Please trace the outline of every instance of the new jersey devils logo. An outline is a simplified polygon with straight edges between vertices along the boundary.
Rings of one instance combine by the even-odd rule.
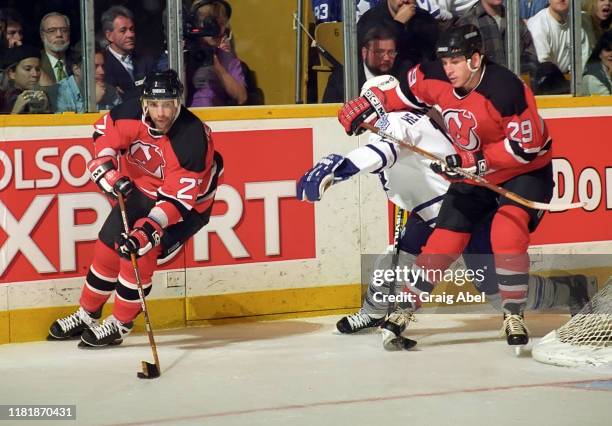
[[[148,144],[138,140],[131,144],[129,150],[130,155],[126,156],[129,162],[137,165],[143,169],[149,174],[158,178],[163,179],[163,169],[166,164],[160,148],[154,145]]]
[[[480,145],[480,142],[478,136],[475,131],[477,124],[476,120],[472,112],[465,110],[445,110],[443,114],[445,124],[454,143],[461,147],[462,149],[470,151],[478,149]]]

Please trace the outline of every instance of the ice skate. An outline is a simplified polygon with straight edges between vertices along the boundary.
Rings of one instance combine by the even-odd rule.
[[[80,337],[84,331],[92,327],[98,326],[101,315],[101,309],[94,313],[90,313],[80,307],[74,314],[58,319],[51,324],[47,340],[63,340]]]
[[[523,313],[516,314],[504,313],[504,319],[500,335],[506,336],[507,342],[514,350],[516,356],[519,356],[524,345],[525,345],[529,342],[528,330],[524,323]]]
[[[410,309],[405,310],[399,309],[390,315],[388,319],[382,323],[381,327],[382,331],[382,341],[384,349],[390,351],[407,350],[415,346],[417,342],[413,340],[403,337],[401,334],[406,328],[409,322],[415,321],[414,312]]]
[[[384,314],[379,317],[365,313],[360,310],[360,311],[342,318],[336,323],[337,330],[341,333],[346,334],[350,334],[358,332],[367,328],[377,327],[377,326],[381,325],[384,320],[385,315]]]
[[[81,336],[81,342],[79,343],[79,347],[86,348],[99,348],[107,346],[119,345],[123,342],[123,338],[129,335],[133,327],[133,322],[123,323],[118,320],[112,315],[107,318],[104,321],[101,325],[85,330]]]

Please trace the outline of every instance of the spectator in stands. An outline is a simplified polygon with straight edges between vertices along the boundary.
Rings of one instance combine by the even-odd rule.
[[[145,75],[154,69],[152,58],[140,56],[135,52],[136,33],[133,14],[130,10],[122,6],[113,6],[102,14],[101,19],[102,30],[108,45],[104,53],[105,73],[105,82],[116,88],[123,100],[140,96],[140,91],[137,87],[142,83]]]
[[[530,18],[536,14],[541,10],[547,7],[549,2],[548,0],[520,0],[519,4],[519,8],[520,18],[526,21]]]
[[[531,83],[535,95],[557,95],[570,93],[570,84],[561,71],[558,66],[551,62],[539,63]]]
[[[17,114],[26,113],[42,113],[49,112],[49,103],[46,95],[38,86],[41,74],[40,61],[40,51],[32,46],[22,45],[6,50],[3,60],[3,67],[5,71],[0,87],[0,112],[5,113]]]
[[[66,112],[70,111],[75,112],[82,113],[86,112],[86,101],[83,95],[85,82],[83,78],[82,65],[83,60],[81,48],[75,46],[70,59],[72,75],[65,79],[59,82],[57,101],[55,108],[56,113]],[[115,88],[104,81],[105,72],[104,69],[104,51],[100,49],[96,49],[95,54],[95,88],[96,106],[98,110],[108,110],[122,102]]]
[[[585,94],[596,95],[612,95],[612,30],[607,30],[599,40],[589,59],[586,64],[584,73],[583,86]]]
[[[397,76],[396,58],[398,53],[396,44],[397,38],[397,33],[394,26],[384,22],[376,26],[371,27],[364,37],[364,44],[361,48],[361,54],[358,69],[358,87],[362,87],[365,81],[376,76],[386,74],[391,74]],[[344,102],[344,67],[338,66],[333,69],[329,79],[322,99],[323,103],[329,103]]]
[[[200,0],[193,3],[192,11],[195,27],[203,30],[203,34],[215,34],[211,36],[194,36],[189,42],[187,48],[187,76],[189,91],[187,105],[194,107],[236,105],[243,105],[247,100],[246,82],[242,64],[233,52],[222,49],[221,45],[226,34],[227,24],[231,16],[231,8],[226,1],[214,0]]]
[[[343,21],[342,12],[342,0],[312,0],[311,2],[316,24],[327,22],[339,22]],[[368,10],[384,0],[354,0],[356,4],[356,19],[359,20],[362,15]]]
[[[502,0],[480,0],[457,21],[457,25],[462,25],[471,24],[477,27],[480,31],[483,41],[485,56],[494,62],[507,67],[508,65],[506,50],[506,30],[507,24],[505,7]],[[527,72],[532,76],[538,64],[538,60],[532,37],[524,22],[519,19],[520,33],[521,72]]]
[[[70,45],[70,22],[68,17],[57,12],[50,12],[41,19],[40,26],[40,35],[44,48],[41,54],[41,69],[49,79],[51,85],[68,77],[68,72],[66,60],[66,55]]]
[[[583,3],[583,9],[591,19],[594,35],[596,40],[600,40],[604,32],[610,29],[610,25],[612,20],[612,0],[585,0]]]
[[[472,7],[479,0],[430,0],[432,3],[436,3],[440,10],[440,15],[442,20],[454,20],[460,17]]]
[[[0,26],[5,29],[2,32],[2,48],[12,48],[23,44],[23,32],[22,19],[20,15],[16,10],[9,8],[0,9]]]
[[[389,22],[394,25],[398,34],[398,56],[395,60],[400,63],[406,60],[417,63],[424,59],[435,59],[435,48],[439,32],[437,21],[426,11],[417,7],[416,0],[384,0],[366,12],[357,23],[358,46],[363,46],[365,35],[371,27],[384,22]]]
[[[531,33],[535,46],[539,62],[551,62],[558,66],[563,74],[570,72],[571,57],[570,36],[570,29],[568,21],[569,13],[569,0],[550,0],[550,5],[528,20],[528,28]],[[585,64],[595,43],[592,39],[592,26],[590,20],[583,15],[582,26],[581,43],[577,48],[581,49],[582,59],[582,64]]]

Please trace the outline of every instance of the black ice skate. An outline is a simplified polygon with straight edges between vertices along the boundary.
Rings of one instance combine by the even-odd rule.
[[[382,341],[384,349],[390,351],[403,350],[407,350],[415,346],[418,342],[404,337],[401,334],[406,328],[409,322],[416,321],[413,311],[411,309],[407,310],[398,309],[391,314],[387,320],[383,322],[381,326],[382,332]]]
[[[112,345],[118,345],[123,342],[123,338],[129,335],[133,327],[133,322],[123,323],[118,320],[111,314],[102,324],[84,331],[81,336],[81,342],[79,343],[79,347],[86,348],[99,348]]]
[[[101,316],[101,309],[93,313],[89,313],[79,306],[79,309],[74,313],[66,317],[54,321],[49,330],[49,334],[46,340],[63,340],[80,337],[84,330],[97,326],[99,323],[98,321]]]
[[[506,335],[508,345],[513,347],[517,356],[520,355],[522,346],[526,345],[529,341],[528,330],[525,325],[523,315],[522,313],[516,314],[504,313],[504,319],[500,335]]]
[[[597,277],[587,277],[584,275],[571,275],[567,277],[551,277],[551,279],[557,283],[561,282],[568,285],[569,289],[569,298],[568,305],[571,316],[575,315],[590,301],[592,297],[597,291]]]
[[[338,331],[344,334],[350,334],[358,332],[367,328],[376,327],[383,323],[384,315],[379,318],[369,314],[363,313],[361,310],[354,314],[346,316],[339,320],[336,324]]]

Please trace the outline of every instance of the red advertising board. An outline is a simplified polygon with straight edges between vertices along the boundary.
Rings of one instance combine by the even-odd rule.
[[[536,231],[532,236],[531,243],[536,245],[543,244],[566,243],[612,240],[612,181],[612,147],[611,143],[612,121],[611,117],[578,117],[550,119],[545,120],[553,139],[553,166],[556,177],[555,199],[582,201],[587,202],[587,206],[583,209],[560,212],[551,212],[547,213]]]
[[[85,174],[85,164],[91,157],[91,139],[76,139],[22,140],[0,143],[0,282],[13,282],[84,276],[91,260],[91,251],[98,231],[111,205]],[[295,182],[311,166],[313,148],[312,129],[285,129],[278,130],[215,132],[216,149],[224,156],[225,170],[224,184],[219,188],[219,201],[215,203],[211,220],[212,231],[198,234],[197,243],[189,242],[181,253],[163,267],[171,268],[311,258],[315,256],[314,208],[312,204],[299,202],[295,197]]]

